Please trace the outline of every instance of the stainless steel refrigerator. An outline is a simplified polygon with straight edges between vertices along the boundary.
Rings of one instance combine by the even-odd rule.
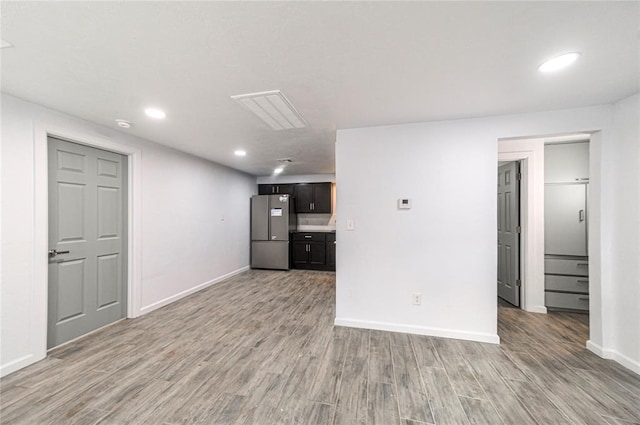
[[[288,195],[256,195],[251,198],[251,268],[274,269],[288,270],[290,266],[289,255],[289,232],[296,229],[296,215],[294,210],[293,199]]]

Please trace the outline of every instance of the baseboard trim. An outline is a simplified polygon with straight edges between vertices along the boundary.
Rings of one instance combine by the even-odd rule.
[[[605,357],[604,350],[602,347],[591,340],[588,340],[586,344],[586,348],[592,352],[600,357],[606,358]]]
[[[448,329],[433,328],[401,324],[396,324],[380,322],[366,321],[336,317],[333,325],[357,328],[381,330],[385,331],[398,332],[439,337],[474,341],[479,342],[498,344],[500,343],[500,339],[498,335],[474,332],[461,331]]]
[[[534,306],[528,309],[525,309],[525,311],[532,312],[532,313],[547,314],[548,311],[546,307],[544,306]]]
[[[218,283],[250,269],[250,266],[246,266],[218,277],[176,294],[151,304],[140,309],[141,314],[143,315],[172,303],[178,300]]]
[[[40,358],[36,358],[35,354],[28,354],[4,365],[0,366],[0,377],[4,377],[23,368],[39,361],[45,358],[47,356],[43,356]]]
[[[605,359],[613,360],[637,374],[640,375],[640,362],[634,360],[622,354],[615,350],[610,349],[606,349],[592,341],[593,340],[588,340],[586,344],[586,348],[590,351],[599,356]]]

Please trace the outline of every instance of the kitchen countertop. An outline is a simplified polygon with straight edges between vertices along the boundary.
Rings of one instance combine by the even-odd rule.
[[[294,231],[290,231],[290,233],[336,233],[336,230],[292,230]]]

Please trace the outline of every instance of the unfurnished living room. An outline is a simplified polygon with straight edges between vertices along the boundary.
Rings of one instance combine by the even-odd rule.
[[[105,1],[44,2],[0,1],[1,132],[0,424],[149,425],[446,425],[640,425],[640,2],[468,1],[383,2]]]

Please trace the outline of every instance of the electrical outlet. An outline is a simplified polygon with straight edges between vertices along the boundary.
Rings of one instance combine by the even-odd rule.
[[[415,305],[421,305],[422,301],[422,297],[420,293],[412,293],[412,304]]]

